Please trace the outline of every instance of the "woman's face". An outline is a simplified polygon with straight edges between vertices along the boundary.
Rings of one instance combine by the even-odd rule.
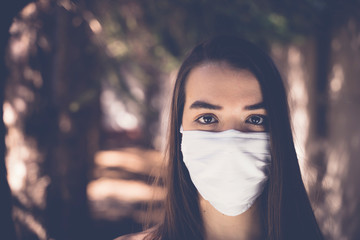
[[[188,130],[222,131],[232,129],[234,129],[245,132],[257,132],[266,131],[267,118],[262,95],[259,83],[254,75],[248,70],[240,70],[230,67],[227,63],[207,63],[194,68],[189,75],[185,87],[185,94],[186,96],[182,121],[183,129]]]

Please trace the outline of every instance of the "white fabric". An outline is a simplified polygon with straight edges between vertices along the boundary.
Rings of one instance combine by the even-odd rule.
[[[257,198],[262,192],[268,178],[268,169],[271,158],[269,148],[269,137],[268,133],[262,132],[254,132],[246,133],[231,129],[221,132],[197,131],[184,131],[181,127],[182,139],[181,149],[183,156],[183,160],[188,169],[191,179],[198,191],[204,199],[209,201],[215,209],[224,214],[230,216],[235,216],[244,212],[249,209]]]

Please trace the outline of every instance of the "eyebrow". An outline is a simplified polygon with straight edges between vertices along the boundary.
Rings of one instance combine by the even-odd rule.
[[[190,109],[202,109],[200,108],[215,110],[220,110],[224,107],[217,105],[212,104],[202,101],[195,101],[195,102],[191,104]],[[251,110],[264,109],[265,107],[263,102],[262,102],[251,105],[245,106],[246,111],[247,110]]]
[[[218,110],[222,109],[222,106],[215,105],[202,101],[195,101],[195,102],[191,104],[190,109],[198,109],[202,108],[214,110]]]
[[[252,105],[245,106],[245,109],[248,110],[254,110],[261,109],[265,109],[265,106],[263,102],[259,102],[261,103],[257,103]]]

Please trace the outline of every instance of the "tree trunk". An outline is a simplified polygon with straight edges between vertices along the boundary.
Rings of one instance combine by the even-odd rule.
[[[99,90],[98,73],[94,47],[90,39],[88,26],[75,8],[67,10],[56,2],[42,1],[27,6],[13,24],[11,32],[12,36],[9,43],[7,59],[10,74],[6,88],[5,105],[9,116],[7,122],[8,131],[7,138],[8,146],[7,163],[9,167],[10,185],[14,194],[14,215],[19,237],[23,239],[91,239],[91,223],[88,211],[86,189],[94,154],[98,147],[99,115]],[[74,18],[80,19],[80,24],[74,24]]]
[[[24,6],[31,1],[7,1],[3,2],[3,6],[0,10],[0,14],[1,18],[0,23],[0,117],[1,115],[0,124],[0,196],[0,230],[2,238],[10,240],[16,239],[14,224],[12,217],[12,198],[11,193],[7,179],[7,171],[5,163],[6,148],[5,144],[5,140],[6,130],[3,119],[3,109],[5,89],[5,84],[8,74],[7,69],[5,65],[5,50],[10,36],[9,33],[9,28],[11,23],[13,19]]]

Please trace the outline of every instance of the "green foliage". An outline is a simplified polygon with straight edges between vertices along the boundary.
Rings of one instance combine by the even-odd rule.
[[[135,53],[141,48],[145,48],[147,56],[151,56],[153,63],[163,64],[162,60],[170,55],[176,58],[182,57],[194,44],[213,35],[222,34],[234,34],[242,36],[267,48],[273,42],[285,43],[302,41],[306,37],[313,35],[322,28],[324,16],[330,15],[335,18],[334,24],[340,19],[344,21],[350,16],[357,16],[356,12],[359,8],[359,0],[351,0],[347,1],[335,0],[245,0],[238,1],[234,0],[177,0],[117,1],[105,0],[96,2],[96,9],[100,9],[97,14],[102,20],[104,30],[110,45],[114,41],[122,41],[123,48],[118,46],[117,56],[118,60],[135,57]],[[176,66],[177,59],[172,63],[166,62],[166,69]],[[138,41],[138,45],[133,44]]]

